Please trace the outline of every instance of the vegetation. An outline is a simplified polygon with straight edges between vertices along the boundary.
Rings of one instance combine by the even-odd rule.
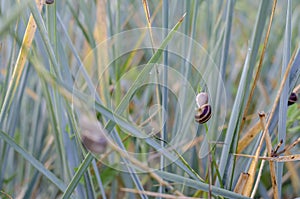
[[[24,0],[20,1],[1,1],[0,8],[0,105],[0,198],[200,198],[292,198],[300,196],[299,131],[300,112],[297,98],[300,88],[298,79],[300,74],[299,31],[299,1],[275,1],[194,0],[188,1],[148,0],[78,1]]]

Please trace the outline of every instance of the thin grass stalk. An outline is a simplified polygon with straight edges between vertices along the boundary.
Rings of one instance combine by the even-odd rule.
[[[287,108],[289,92],[289,82],[287,82],[284,86],[280,99],[279,108],[278,130],[278,141],[283,141],[281,146],[278,150],[283,150],[285,146],[286,137],[287,117]],[[283,60],[281,72],[281,78],[283,78],[283,75],[288,65],[290,59],[291,45],[291,30],[292,32],[291,25],[291,19],[292,15],[291,4],[291,0],[288,0],[287,7],[285,32],[284,39],[283,56]],[[281,197],[281,193],[283,169],[283,163],[278,163],[277,166],[277,170],[276,174],[278,185],[277,183],[278,191],[278,196]]]
[[[258,67],[256,72],[255,75],[251,89],[244,111],[243,116],[243,120],[241,125],[242,129],[245,121],[244,119],[248,113],[248,108],[249,110],[250,103],[253,98],[254,91],[258,81],[262,67],[262,65],[264,58],[267,46],[270,33],[275,12],[277,1],[278,0],[274,0],[273,3],[272,10],[267,30],[266,35],[264,42],[263,47],[259,61]]]
[[[165,146],[164,141],[167,141],[168,137],[167,138],[168,132],[168,128],[167,130],[168,124],[168,87],[165,85],[168,85],[168,47],[167,45],[163,53],[163,67],[162,82],[164,86],[163,85],[161,89],[162,91],[162,109],[163,107],[162,116],[162,125],[161,138],[163,141],[161,141],[161,147],[164,148]],[[168,24],[169,16],[168,18],[169,12],[168,10],[169,6],[168,0],[163,0],[162,10],[163,22],[162,27],[164,28],[163,33],[163,38],[166,38],[168,34]],[[160,170],[164,171],[165,165],[165,160],[163,155],[161,155],[160,158]],[[163,193],[163,187],[160,183],[159,189],[159,193]]]
[[[276,173],[275,168],[275,163],[273,161],[269,161],[270,169],[271,179],[272,187],[274,195],[274,199],[278,199],[279,197],[277,181]],[[272,144],[270,135],[268,129],[265,129],[266,125],[266,119],[264,114],[262,118],[261,116],[260,119],[262,127],[266,133],[263,134],[266,136],[261,138],[265,140],[267,148],[268,156],[271,156],[272,154]],[[261,147],[257,147],[260,149],[261,149]]]
[[[99,93],[104,104],[109,104],[110,97],[108,92],[106,92],[109,82],[109,71],[105,71],[105,64],[103,63],[108,63],[107,58],[108,60],[108,50],[107,52],[108,47],[104,45],[104,51],[100,53],[97,47],[94,50],[97,52],[96,61],[99,59],[97,63],[98,68],[97,66],[98,74],[99,74],[103,73],[102,78],[104,78],[104,80],[99,86],[98,93],[96,92],[97,95]],[[105,9],[107,6],[106,7],[107,2],[105,1],[98,1],[97,4],[97,15],[96,13],[97,20],[95,25],[94,34],[95,39],[97,43],[105,41],[108,37],[107,29],[108,27],[106,18],[107,14]],[[124,70],[126,70],[125,67],[124,65]],[[102,57],[102,59],[99,58]]]
[[[225,80],[225,76],[226,70],[227,60],[229,52],[229,46],[231,34],[232,21],[233,17],[235,1],[233,0],[228,0],[227,5],[226,12],[225,29],[225,33],[223,42],[221,58],[220,67],[220,72],[223,80]]]
[[[257,191],[258,187],[259,186],[262,174],[265,162],[267,161],[263,160],[262,159],[261,163],[257,176],[256,181],[253,188],[252,192],[250,196],[252,198],[254,198]],[[267,150],[265,150],[265,152],[263,154],[265,157],[267,153]]]
[[[151,17],[149,8],[148,3],[148,1],[146,0],[142,0],[144,10],[146,17],[147,22],[147,26],[149,30],[150,38],[152,47],[153,45],[154,47],[154,41],[152,32]],[[154,55],[155,51],[154,48],[152,48],[152,52]],[[164,22],[164,19],[163,20]]]
[[[121,100],[121,92],[122,94],[121,88],[121,84],[120,80],[121,74],[121,68],[119,59],[118,59],[120,55],[119,50],[119,46],[120,44],[118,42],[113,44],[113,55],[114,64],[113,68],[114,68],[115,81],[116,87],[114,92],[115,96],[115,100],[114,98],[116,104],[119,104]],[[117,0],[116,18],[116,22],[115,24],[116,28],[115,32],[116,34],[120,32],[121,27],[120,20],[120,0]]]
[[[147,0],[142,0],[144,10],[147,22],[147,25],[150,36],[150,40],[152,48],[152,55],[156,54],[155,53],[154,44],[153,34],[152,32],[151,17],[150,12]],[[158,85],[156,85],[155,88],[156,95],[155,95],[157,103],[158,103],[162,105],[162,87]],[[160,82],[159,71],[158,71],[156,63],[154,63],[155,73],[156,82]],[[160,120],[158,121],[162,121],[162,115],[163,114],[159,113]],[[163,122],[160,123],[162,124],[158,124],[161,126],[163,125]],[[162,144],[163,146],[163,143]]]

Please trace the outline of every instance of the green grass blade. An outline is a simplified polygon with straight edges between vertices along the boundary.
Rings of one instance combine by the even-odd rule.
[[[164,179],[170,181],[176,182],[184,185],[198,190],[202,190],[208,192],[209,190],[209,185],[205,183],[191,179],[175,174],[166,172],[158,170],[154,172]],[[211,186],[212,192],[213,194],[224,197],[228,198],[232,198],[247,199],[248,197],[243,196],[234,192],[224,189],[215,186]]]
[[[53,50],[52,45],[46,29],[46,27],[43,20],[41,15],[38,11],[37,7],[35,4],[30,6],[31,11],[34,18],[43,41],[46,48],[47,53],[50,59],[52,65],[53,65],[52,69],[53,69],[55,74],[61,79],[60,72],[60,68],[58,64],[58,62],[56,58],[54,48]]]
[[[244,65],[243,70],[238,89],[237,93],[232,110],[230,119],[226,133],[226,135],[223,147],[220,161],[219,166],[219,171],[222,178],[223,182],[222,184],[226,185],[228,182],[228,180],[226,176],[224,176],[225,172],[226,174],[228,173],[224,171],[228,169],[228,166],[229,162],[228,162],[230,154],[232,153],[231,149],[235,148],[237,146],[233,146],[236,141],[238,137],[239,127],[241,120],[243,107],[244,97],[245,92],[247,84],[246,83],[246,79],[247,75],[249,75],[248,71],[249,69],[249,58],[251,51],[251,49],[249,49],[247,55]]]
[[[226,17],[226,21],[225,34],[224,36],[222,50],[220,67],[220,71],[223,81],[225,78],[225,74],[226,70],[227,60],[229,52],[229,45],[230,41],[232,24],[234,9],[235,1],[233,0],[228,0],[227,2]]]
[[[79,167],[72,179],[65,191],[62,197],[62,199],[66,199],[69,198],[78,184],[83,175],[87,170],[89,166],[94,158],[92,154],[90,153],[88,153],[85,157],[85,158]]]
[[[60,190],[64,191],[67,188],[65,184],[52,173],[48,170],[37,160],[31,155],[27,153],[24,149],[17,144],[16,145],[15,141],[4,132],[0,130],[0,137],[16,151],[34,167],[44,175],[50,181],[57,186]]]
[[[278,141],[283,140],[283,143],[279,149],[279,150],[283,150],[285,146],[286,139],[287,117],[287,108],[289,92],[289,87],[288,83],[286,83],[281,94],[279,105],[279,109],[278,130]],[[284,40],[283,56],[282,69],[282,73],[281,78],[283,78],[283,74],[284,74],[289,62],[291,55],[291,19],[292,13],[291,4],[292,4],[291,0],[288,0],[287,6],[286,21]],[[281,193],[283,169],[284,164],[282,163],[278,163],[277,166],[277,170],[276,175],[278,187],[278,194],[281,198]]]

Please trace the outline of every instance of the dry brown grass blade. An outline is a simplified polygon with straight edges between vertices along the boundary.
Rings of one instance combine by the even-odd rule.
[[[259,156],[258,159],[270,161],[275,162],[287,162],[300,161],[300,154],[295,154],[293,155],[289,155],[277,157],[271,157]],[[233,154],[236,156],[242,157],[253,158],[254,160],[255,156],[254,155],[242,154]]]
[[[282,178],[282,183],[285,183],[290,180],[292,174],[289,172],[287,172]],[[271,198],[273,197],[273,190],[271,189],[269,189],[267,193],[270,199]],[[296,165],[295,163],[295,168],[298,169],[300,168],[300,163],[299,161]],[[299,193],[299,184],[297,184],[297,189],[295,190],[294,191],[298,193]]]
[[[266,121],[265,114],[262,114],[260,117],[260,119],[262,127],[266,133],[264,133],[264,136],[266,143],[268,155],[271,156],[272,154],[272,145],[271,138],[269,134],[268,128],[266,126]],[[271,179],[274,196],[274,199],[280,198],[279,197],[277,182],[275,166],[275,163],[272,161],[269,162],[270,168]]]
[[[152,31],[151,18],[151,17],[148,4],[147,0],[142,0],[143,4],[143,6],[145,13],[147,21],[147,24],[149,29],[151,42],[153,47],[154,47],[154,43]],[[152,48],[153,50],[153,54],[154,52],[154,48]]]
[[[300,91],[300,84],[298,84],[293,90],[294,93],[299,93]]]
[[[151,20],[149,8],[147,0],[142,0],[143,4],[144,12],[145,10],[146,17],[148,24],[149,27],[151,27]]]
[[[261,149],[262,145],[262,141],[264,138],[264,136],[263,135],[260,141],[260,144],[257,149],[256,148],[255,154],[248,170],[249,177],[246,183],[242,194],[246,196],[250,196],[250,195],[252,191],[253,186],[255,178],[256,170],[258,164],[259,156]],[[260,117],[263,115],[259,114]]]
[[[253,99],[253,97],[254,91],[258,81],[264,58],[264,57],[266,50],[270,33],[271,28],[273,19],[275,12],[277,1],[278,0],[273,0],[272,12],[271,13],[270,19],[267,30],[266,35],[263,46],[262,52],[260,58],[259,63],[254,79],[249,96],[244,110],[243,119],[241,123],[240,134],[242,130],[245,123],[245,119],[250,105],[251,99]]]
[[[95,26],[93,35],[96,43],[97,44],[103,42],[102,44],[101,45],[102,49],[96,48],[93,50],[97,50],[98,64],[97,69],[98,67],[98,76],[102,78],[98,88],[97,88],[99,95],[101,98],[104,104],[108,103],[106,98],[105,95],[109,82],[109,71],[105,69],[108,62],[108,51],[106,50],[110,47],[108,47],[106,42],[104,42],[107,38],[107,28],[106,15],[107,17],[106,10],[106,5],[107,1],[97,1],[96,5],[97,7],[97,14]],[[95,59],[93,57],[93,56],[88,56],[87,58]],[[89,46],[86,42],[86,47],[89,48]],[[93,61],[88,62],[84,61],[88,63],[93,63]]]
[[[256,136],[257,135],[258,135],[261,129],[261,125],[259,121],[250,129],[249,130],[246,134],[242,137],[238,143],[237,153],[241,153],[253,140]]]
[[[248,180],[249,176],[249,174],[247,173],[241,173],[239,177],[238,181],[235,187],[234,192],[241,194],[242,194],[243,191]]]
[[[291,174],[290,177],[293,189],[294,191],[295,189],[295,194],[297,194],[296,191],[299,187],[300,183],[300,181],[299,177],[298,172],[294,164],[295,163],[290,162],[286,162],[286,166],[289,173]],[[288,152],[286,152],[286,155],[292,155]]]

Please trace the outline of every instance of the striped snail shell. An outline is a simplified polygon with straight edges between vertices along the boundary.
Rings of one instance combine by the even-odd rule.
[[[288,106],[293,105],[295,102],[296,104],[297,98],[298,98],[296,93],[292,92],[290,96],[289,97],[288,102]]]
[[[196,97],[196,102],[198,107],[197,111],[195,115],[195,121],[201,124],[206,123],[211,117],[211,107],[208,103],[208,94],[204,92],[200,92]]]
[[[211,106],[209,104],[205,104],[200,107],[199,107],[195,116],[196,123],[197,122],[201,124],[206,123],[211,117]]]

